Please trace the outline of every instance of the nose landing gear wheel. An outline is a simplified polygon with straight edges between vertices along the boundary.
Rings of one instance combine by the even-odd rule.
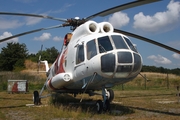
[[[98,100],[96,103],[97,111],[97,113],[100,113],[98,114],[102,113],[103,108],[103,104],[101,100]]]

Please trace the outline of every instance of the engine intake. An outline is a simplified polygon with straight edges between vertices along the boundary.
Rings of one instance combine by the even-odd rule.
[[[82,36],[89,34],[99,33],[100,29],[97,23],[93,21],[87,21],[87,22],[83,24],[76,28],[73,34],[73,37],[76,38],[80,38]]]
[[[113,32],[114,29],[112,25],[108,22],[101,22],[103,23],[99,23],[100,28],[100,32],[104,33],[108,33]]]

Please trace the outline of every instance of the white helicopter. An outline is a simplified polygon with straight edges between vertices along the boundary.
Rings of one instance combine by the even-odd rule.
[[[102,90],[103,101],[99,100],[96,103],[97,108],[97,112],[100,113],[104,110],[106,111],[110,109],[110,103],[114,97],[114,92],[111,88],[116,85],[122,84],[132,80],[140,73],[142,66],[142,58],[136,47],[130,40],[127,36],[129,36],[151,43],[172,51],[180,54],[180,51],[165,45],[149,39],[138,35],[113,28],[111,24],[107,22],[96,23],[95,21],[91,21],[94,17],[101,16],[105,16],[113,13],[118,11],[146,4],[159,1],[160,0],[138,0],[122,5],[117,6],[100,12],[83,19],[76,18],[74,19],[68,19],[56,18],[48,16],[32,14],[16,13],[4,12],[0,12],[1,15],[10,15],[27,16],[44,18],[48,19],[57,20],[64,22],[63,24],[46,28],[42,28],[25,32],[6,38],[0,40],[0,42],[3,42],[13,38],[32,33],[44,30],[63,27],[70,26],[73,31],[71,33],[67,33],[64,38],[64,43],[62,47],[61,52],[55,61],[49,69],[48,61],[40,61],[40,63],[44,63],[46,67],[46,72],[47,78],[45,83],[40,92],[34,90],[34,104],[37,105],[41,103],[40,99],[49,96],[42,96],[42,93],[45,87],[51,92],[64,93],[69,93],[74,94],[75,97],[78,94],[85,93],[90,95],[96,95],[95,91]]]

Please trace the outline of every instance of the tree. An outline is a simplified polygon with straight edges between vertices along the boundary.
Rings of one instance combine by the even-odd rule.
[[[48,61],[49,63],[53,63],[56,59],[59,53],[57,49],[54,47],[50,47],[52,48],[47,48],[46,51],[48,55]]]
[[[10,42],[12,43],[7,43],[7,46],[2,48],[2,50],[0,56],[0,70],[5,71],[11,71],[17,69],[23,69],[25,67],[24,62],[27,57],[28,53],[26,52],[28,51],[25,44],[16,43]]]
[[[34,54],[30,54],[28,55],[28,59],[29,59],[34,62],[37,62],[39,58],[40,54],[41,56],[41,60],[47,60],[49,64],[50,63],[53,63],[56,59],[59,53],[57,49],[54,47],[50,47],[52,48],[46,48],[46,50],[38,51],[38,53]]]

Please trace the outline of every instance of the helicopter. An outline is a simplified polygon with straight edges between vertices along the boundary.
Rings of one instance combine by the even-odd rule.
[[[61,18],[55,18],[50,16],[33,14],[20,13],[4,12],[0,12],[0,15],[6,15],[25,16],[42,18],[46,19],[57,20],[63,22],[62,24],[45,28],[41,28],[25,32],[8,37],[0,40],[0,42],[8,41],[13,38],[37,32],[57,28],[69,27],[72,31],[65,35],[63,44],[60,52],[57,58],[53,64],[49,68],[48,61],[42,60],[40,56],[39,59],[38,64],[42,63],[45,65],[47,78],[40,92],[34,90],[33,97],[33,101],[35,105],[41,104],[41,99],[50,95],[41,96],[45,88],[50,92],[63,93],[69,93],[74,95],[74,98],[78,94],[84,93],[90,95],[90,96],[98,94],[94,91],[102,91],[102,100],[97,100],[96,105],[98,114],[99,113],[110,110],[110,104],[114,98],[114,93],[111,88],[116,85],[123,84],[132,80],[140,73],[142,66],[143,62],[142,57],[138,51],[136,47],[132,42],[127,36],[133,37],[146,42],[162,47],[166,49],[180,54],[180,51],[171,47],[147,38],[128,32],[122,30],[116,29],[108,22],[102,22],[98,23],[90,20],[98,16],[103,17],[122,10],[132,8],[138,6],[153,3],[161,0],[137,0],[102,11],[92,15],[85,18],[80,19],[79,17],[67,19]]]

